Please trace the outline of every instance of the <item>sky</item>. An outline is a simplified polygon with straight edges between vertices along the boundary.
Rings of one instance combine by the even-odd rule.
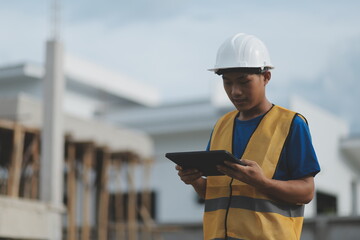
[[[332,1],[319,0],[289,1],[281,0],[267,1],[263,0],[253,1],[229,0],[224,1],[212,0],[134,0],[130,1],[120,0],[89,0],[61,0],[60,5],[60,37],[64,44],[67,53],[87,60],[130,77],[135,80],[159,89],[163,102],[187,101],[209,96],[219,77],[206,70],[213,66],[218,47],[228,37],[239,32],[252,34],[260,38],[268,47],[273,65],[272,79],[268,87],[268,96],[273,103],[282,103],[292,94],[296,94],[309,100],[343,118],[351,124],[353,133],[360,134],[360,111],[357,105],[360,100],[360,83],[357,72],[360,67],[360,16],[357,12],[360,8],[360,1]],[[51,0],[14,0],[1,2],[0,17],[1,42],[0,47],[0,66],[27,61],[43,63],[45,42],[51,35]]]

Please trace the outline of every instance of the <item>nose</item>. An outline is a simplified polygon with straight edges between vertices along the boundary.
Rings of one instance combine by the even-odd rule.
[[[243,90],[241,86],[237,84],[235,84],[232,86],[231,93],[233,97],[237,96],[241,96],[243,94]]]

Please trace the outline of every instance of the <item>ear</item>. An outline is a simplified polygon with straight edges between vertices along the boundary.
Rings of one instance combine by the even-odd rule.
[[[270,71],[266,71],[264,74],[264,85],[266,86],[270,80],[271,78],[271,72]]]

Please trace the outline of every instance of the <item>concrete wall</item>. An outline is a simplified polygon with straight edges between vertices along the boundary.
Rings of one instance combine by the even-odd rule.
[[[65,209],[58,209],[46,204],[40,202],[23,199],[18,199],[0,196],[0,237],[6,238],[23,239],[36,239],[40,240],[45,239],[54,239],[52,235],[52,231],[53,227],[49,225],[52,223],[61,221],[60,215]]]
[[[27,78],[28,79],[24,78],[20,79],[13,79],[1,80],[0,82],[1,86],[0,91],[0,96],[5,97],[9,97],[9,96],[13,97],[18,95],[22,93],[25,94],[30,95],[37,99],[41,99],[42,97],[42,91],[41,82],[39,79]]]

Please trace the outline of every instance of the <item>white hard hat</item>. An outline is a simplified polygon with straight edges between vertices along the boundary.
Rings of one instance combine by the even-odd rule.
[[[237,69],[245,71],[255,72],[262,72],[262,71],[274,68],[271,63],[269,54],[267,49],[264,43],[256,37],[252,35],[248,35],[243,33],[239,33],[227,39],[220,47],[217,53],[216,61],[215,66],[208,71],[213,71],[218,74],[221,74],[228,69]]]

